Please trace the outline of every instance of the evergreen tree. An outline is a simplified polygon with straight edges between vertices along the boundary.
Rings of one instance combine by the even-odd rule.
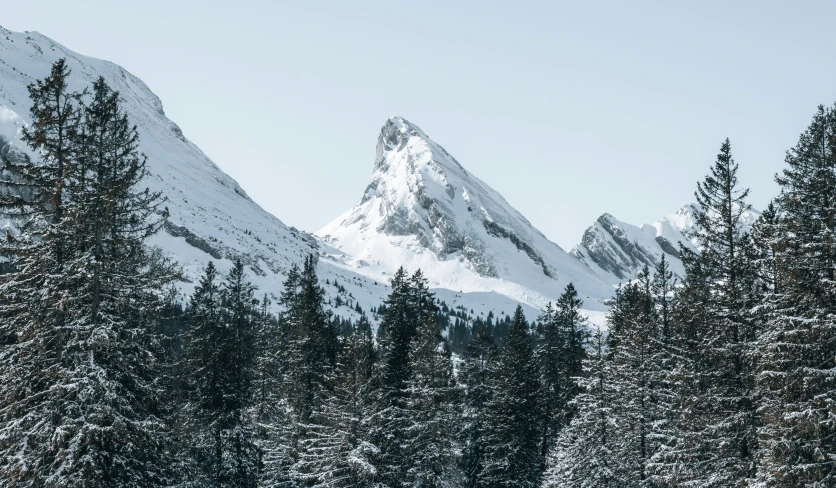
[[[295,267],[289,272],[281,298],[285,311],[282,317],[282,332],[286,346],[284,390],[286,394],[292,428],[289,451],[293,457],[292,478],[298,481],[307,483],[317,479],[318,467],[322,463],[321,443],[333,438],[323,416],[328,416],[329,400],[334,395],[335,379],[339,354],[338,322],[325,309],[325,292],[319,285],[316,273],[316,262],[313,255],[308,255],[301,270]]]
[[[453,426],[457,419],[455,408],[458,398],[449,347],[441,336],[434,313],[424,314],[424,321],[420,324],[410,358],[411,378],[409,382],[409,396],[408,409],[411,413],[407,451],[411,462],[405,476],[413,486],[432,487],[446,487],[451,485],[458,476],[453,472],[456,455],[454,448]],[[427,307],[432,304],[426,302],[419,306]]]
[[[239,487],[255,487],[259,478],[260,462],[260,452],[255,443],[255,431],[249,414],[254,404],[253,381],[256,377],[256,357],[253,353],[256,349],[258,334],[257,311],[254,306],[258,303],[254,298],[255,287],[246,280],[243,262],[237,258],[223,285],[221,291],[226,335],[223,342],[215,346],[221,348],[225,365],[223,369],[224,413],[221,418],[225,430],[228,455],[223,458],[221,480],[223,485],[229,485]]]
[[[404,268],[400,268],[393,277],[390,294],[384,303],[385,308],[379,328],[380,362],[373,379],[375,389],[373,393],[374,406],[369,421],[371,442],[380,450],[373,460],[377,473],[377,480],[386,484],[395,484],[402,478],[408,467],[409,462],[404,446],[408,433],[409,418],[407,385],[411,375],[408,359],[415,330],[415,315],[413,305],[412,288]]]
[[[286,344],[279,321],[269,312],[271,303],[265,293],[262,300],[257,318],[258,336],[255,347],[256,360],[253,390],[254,396],[252,414],[256,431],[255,442],[261,454],[260,484],[270,486],[292,486],[290,471],[293,463],[291,446],[292,436],[292,426],[287,414],[287,405],[284,381],[286,366],[284,359]]]
[[[490,385],[492,397],[486,405],[484,466],[478,478],[478,485],[493,487],[536,487],[540,481],[542,462],[540,456],[540,444],[541,440],[537,372],[530,341],[527,331],[528,327],[521,306],[517,306],[505,343],[501,349],[491,372]]]
[[[612,371],[609,380],[621,393],[615,401],[614,427],[611,432],[615,436],[612,447],[621,464],[620,481],[628,486],[656,486],[654,463],[668,437],[667,413],[672,400],[667,387],[664,342],[652,292],[652,281],[646,264],[635,282],[622,289],[618,311],[622,314],[623,324],[618,332],[617,347],[609,352]]]
[[[57,61],[49,77],[30,86],[33,122],[22,138],[42,160],[36,163],[25,157],[5,165],[14,195],[8,193],[1,199],[5,213],[20,223],[19,234],[7,238],[5,252],[12,258],[13,272],[3,276],[0,311],[5,326],[13,328],[19,343],[4,360],[9,366],[4,382],[2,419],[3,457],[11,462],[0,465],[0,478],[23,486],[60,485],[67,486],[97,485],[142,486],[168,484],[173,478],[167,453],[171,447],[162,405],[160,347],[155,328],[166,302],[167,288],[176,275],[168,262],[146,246],[146,240],[161,227],[159,194],[137,190],[146,174],[143,157],[137,153],[137,132],[119,106],[118,97],[100,80],[95,84],[91,104],[84,108],[81,95],[66,92],[68,70],[64,61]],[[109,179],[98,183],[92,175],[105,172]],[[93,153],[99,154],[94,168],[88,164]],[[95,141],[88,136],[98,127]]]
[[[592,340],[593,354],[584,361],[584,376],[576,378],[581,391],[571,402],[577,413],[568,426],[560,432],[556,445],[550,452],[543,487],[601,488],[628,486],[623,480],[623,469],[620,458],[615,452],[614,445],[617,440],[615,406],[621,393],[610,381],[614,375],[612,364],[605,353],[605,340],[599,328]]]
[[[551,303],[549,303],[541,316],[537,329],[537,339],[535,349],[535,358],[537,362],[541,386],[540,398],[542,415],[540,452],[541,458],[545,461],[546,455],[551,447],[551,441],[560,432],[563,410],[566,405],[562,403],[566,396],[563,390],[568,386],[564,380],[568,377],[564,354],[566,346],[566,338],[562,336],[557,317]]]
[[[665,254],[663,254],[654,269],[652,288],[653,295],[661,322],[661,334],[663,339],[668,340],[671,336],[671,304],[672,294],[676,283],[671,270],[669,262],[665,259]]]
[[[836,354],[836,341],[834,269],[836,262],[836,193],[836,109],[820,106],[809,127],[801,134],[798,144],[786,154],[786,167],[775,179],[782,189],[776,200],[778,209],[765,214],[756,230],[761,242],[761,275],[766,277],[766,292],[756,312],[768,319],[758,350],[760,369],[758,379],[762,425],[758,433],[762,445],[758,481],[767,486],[830,486],[836,483],[836,471],[833,466],[836,449],[836,384],[833,359]]]
[[[333,374],[337,351],[337,334],[332,325],[331,315],[324,309],[324,290],[319,286],[316,271],[316,263],[312,254],[305,259],[303,270],[291,270],[282,295],[282,302],[286,310],[282,318],[282,324],[288,335],[286,391],[293,414],[298,436],[304,434],[304,426],[308,421],[313,411],[323,404],[333,381]]]
[[[688,273],[686,287],[698,285],[704,288],[682,297],[696,299],[699,303],[683,303],[684,310],[692,310],[702,320],[698,323],[691,318],[686,319],[686,331],[697,343],[684,375],[691,384],[681,387],[679,405],[684,406],[679,424],[685,436],[680,454],[686,456],[679,464],[688,468],[689,473],[683,475],[693,484],[709,486],[735,486],[754,475],[757,446],[753,382],[752,345],[757,331],[746,315],[752,299],[748,294],[753,276],[747,268],[744,249],[743,216],[749,207],[745,200],[749,190],[739,188],[737,177],[738,166],[731,157],[730,143],[726,140],[709,175],[698,185],[696,195],[699,207],[695,215],[698,230],[694,234],[700,249],[699,258],[683,248],[683,258]]]
[[[461,433],[462,455],[460,461],[460,466],[463,478],[463,485],[467,488],[476,488],[483,467],[485,446],[484,430],[485,412],[486,406],[491,396],[488,380],[489,365],[494,345],[486,324],[478,320],[474,324],[470,340],[464,354],[464,360],[459,375],[464,385],[462,412],[462,426]],[[488,320],[493,319],[490,314]]]
[[[540,400],[541,422],[541,432],[540,455],[544,461],[562,427],[568,424],[572,415],[571,399],[579,392],[574,378],[582,373],[582,366],[586,353],[584,345],[587,339],[582,317],[579,312],[582,302],[578,297],[574,286],[569,283],[554,308],[549,304],[541,317],[537,327],[535,357],[538,365],[541,384]]]
[[[217,281],[217,270],[210,260],[199,283],[190,299],[189,318],[186,334],[186,370],[188,374],[187,384],[189,401],[182,416],[188,443],[198,467],[197,483],[220,485],[223,465],[223,424],[221,420],[225,407],[225,393],[222,387],[224,380],[224,351],[219,347],[226,342],[226,332],[223,322],[221,306],[221,291]]]
[[[302,441],[301,458],[299,463],[302,481],[317,487],[364,487],[370,485],[376,474],[374,466],[370,461],[370,457],[377,453],[376,447],[367,441],[366,425],[364,421],[368,414],[368,389],[374,355],[371,327],[367,319],[363,315],[356,325],[346,337],[337,362],[337,380],[332,392],[325,402],[313,412],[307,435]]]
[[[193,422],[189,429],[199,471],[197,485],[246,487],[257,485],[260,466],[260,452],[254,441],[256,433],[250,415],[255,399],[253,384],[256,373],[256,356],[252,354],[258,338],[257,312],[253,307],[254,288],[245,278],[243,264],[238,259],[223,284],[219,286],[216,282],[217,274],[214,265],[210,262],[202,279],[191,299],[187,349],[188,353],[190,397],[185,417]]]

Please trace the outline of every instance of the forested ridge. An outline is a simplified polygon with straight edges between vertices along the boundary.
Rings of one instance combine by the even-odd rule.
[[[675,277],[664,257],[615,291],[605,330],[593,329],[582,314],[582,302],[572,284],[537,317],[525,318],[521,306],[507,316],[449,321],[448,305],[435,298],[420,270],[396,272],[387,300],[373,311],[380,320],[376,331],[367,317],[348,322],[329,313],[313,254],[289,271],[278,299],[282,314],[274,315],[267,290],[256,290],[240,260],[225,274],[210,261],[187,301],[177,296],[178,266],[147,244],[168,217],[163,197],[144,188],[145,156],[138,152],[138,134],[116,93],[101,78],[82,93],[67,91],[68,66],[60,59],[45,78],[30,85],[32,123],[22,131],[29,150],[2,153],[0,212],[12,223],[0,243],[0,486],[46,487],[836,487],[836,108],[819,107],[776,178],[781,190],[750,229],[741,218],[751,208],[727,139],[695,192],[698,208],[693,236],[700,252],[680,246],[686,276]]]

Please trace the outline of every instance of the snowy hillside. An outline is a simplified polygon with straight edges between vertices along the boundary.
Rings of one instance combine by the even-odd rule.
[[[536,229],[498,193],[468,171],[450,154],[415,125],[400,117],[394,117],[385,122],[379,136],[371,180],[357,205],[316,233],[323,241],[322,250],[326,258],[364,275],[383,281],[402,265],[410,269],[422,268],[433,286],[467,294],[473,293],[494,294],[538,308],[555,299],[569,282],[573,281],[589,310],[602,310],[601,301],[611,296],[613,289],[583,264],[548,239]]]
[[[176,258],[183,265],[187,281],[194,281],[209,259],[214,259],[223,272],[230,267],[232,259],[240,258],[246,263],[254,281],[263,290],[277,293],[286,271],[292,263],[300,261],[307,253],[316,251],[316,242],[311,236],[286,226],[251,200],[243,189],[185,137],[179,127],[165,116],[161,102],[143,82],[116,64],[80,55],[36,32],[18,33],[0,28],[0,141],[6,150],[25,150],[19,140],[20,130],[28,122],[30,103],[26,87],[30,83],[47,75],[53,61],[65,57],[72,72],[70,90],[82,90],[102,75],[109,85],[120,92],[131,121],[138,126],[141,140],[140,150],[147,155],[151,176],[146,182],[150,188],[164,192],[171,215],[166,230],[154,239],[154,243]],[[181,287],[187,293],[192,285],[185,281]]]
[[[571,254],[594,270],[610,284],[622,283],[634,278],[645,264],[652,268],[665,255],[671,266],[671,271],[678,276],[684,276],[684,268],[679,257],[679,243],[683,243],[686,247],[696,251],[696,246],[690,236],[695,229],[694,213],[698,207],[694,203],[682,207],[674,214],[665,217],[651,224],[644,224],[639,227],[620,221],[608,213],[601,215],[594,224],[585,231],[580,244],[571,249]],[[743,213],[744,229],[748,229],[761,213],[753,209]]]

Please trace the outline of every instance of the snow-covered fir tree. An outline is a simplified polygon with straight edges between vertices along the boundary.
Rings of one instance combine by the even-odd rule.
[[[563,426],[568,424],[571,419],[573,409],[570,405],[570,400],[579,392],[574,378],[581,374],[582,362],[585,357],[586,325],[579,311],[582,304],[573,285],[569,283],[554,308],[549,302],[536,328],[535,354],[540,382],[540,427],[541,431],[540,454],[544,460]]]
[[[543,486],[558,488],[612,488],[626,486],[623,482],[624,469],[614,447],[618,439],[615,431],[618,426],[615,414],[617,410],[615,406],[622,392],[611,380],[614,375],[611,361],[607,358],[604,334],[598,329],[592,339],[592,352],[583,363],[583,376],[575,378],[580,389],[579,394],[570,401],[576,412],[570,424],[562,429],[547,461],[548,468],[543,479]]]
[[[542,465],[540,453],[541,433],[541,422],[537,366],[534,358],[526,320],[522,308],[518,306],[513,316],[505,343],[500,349],[490,372],[489,385],[492,393],[485,410],[484,435],[485,441],[484,464],[477,482],[478,486],[505,487],[537,487],[540,481]]]
[[[696,347],[694,357],[690,358],[685,379],[692,384],[681,387],[680,405],[688,405],[680,424],[687,439],[679,452],[687,457],[680,461],[690,471],[685,476],[691,484],[702,486],[734,486],[754,475],[757,443],[754,401],[754,374],[751,351],[756,332],[746,313],[751,298],[748,294],[752,276],[746,265],[742,214],[750,208],[746,201],[748,189],[741,189],[737,177],[738,165],[732,160],[730,145],[726,139],[708,176],[698,185],[696,193],[699,209],[695,214],[698,229],[694,235],[700,247],[699,258],[684,251],[684,260],[691,268],[688,278],[695,272],[705,274],[685,286],[703,285],[707,289],[694,295],[700,304],[682,304],[686,308],[705,307],[704,311],[697,311],[700,323],[691,322]]]
[[[253,389],[254,395],[252,413],[255,430],[255,442],[261,454],[260,484],[268,486],[292,486],[291,473],[293,454],[291,447],[293,427],[288,414],[287,396],[284,381],[287,364],[284,356],[287,344],[279,321],[270,312],[270,301],[265,293],[261,303],[257,319],[258,335],[254,350],[256,362]]]
[[[462,452],[459,465],[462,472],[462,485],[467,488],[476,488],[483,465],[483,459],[485,448],[484,427],[485,407],[491,395],[488,383],[489,364],[494,350],[494,344],[487,327],[487,323],[477,319],[474,324],[470,340],[465,350],[463,361],[459,375],[459,381],[463,384],[460,441]],[[490,315],[488,321],[493,320]]]
[[[457,409],[459,398],[448,344],[441,336],[435,313],[427,313],[419,325],[409,359],[411,376],[408,384],[409,398],[407,407],[410,413],[407,444],[408,455],[411,462],[405,477],[414,486],[442,488],[453,485],[459,477],[455,469],[457,456],[454,443],[455,425],[458,420]],[[425,286],[422,282],[413,286]]]
[[[369,459],[378,452],[376,447],[367,441],[367,425],[364,421],[368,414],[369,406],[368,400],[369,386],[375,354],[371,326],[364,315],[344,338],[337,362],[336,382],[325,402],[313,412],[305,438],[300,441],[301,461],[304,482],[315,487],[370,487],[376,475],[376,469]]]
[[[254,287],[246,281],[243,264],[238,259],[222,284],[215,283],[218,275],[211,261],[191,300],[187,344],[190,400],[186,406],[185,418],[189,420],[190,443],[195,451],[198,486],[226,486],[247,487],[256,486],[259,478],[261,455],[256,442],[256,429],[250,412],[255,404],[256,357],[253,353],[258,339],[258,312],[253,305]]]
[[[23,139],[40,158],[4,159],[7,192],[2,197],[3,212],[18,224],[18,233],[8,233],[3,252],[11,261],[12,272],[2,276],[0,312],[4,328],[16,338],[15,348],[5,348],[0,437],[0,453],[6,461],[0,465],[0,481],[19,486],[135,486],[166,485],[174,479],[169,455],[171,442],[161,403],[159,346],[154,327],[165,302],[165,289],[176,276],[170,264],[146,247],[146,240],[162,227],[160,195],[140,188],[146,173],[144,157],[138,153],[138,135],[120,106],[119,97],[100,79],[94,84],[92,95],[67,92],[69,71],[63,59],[54,64],[49,76],[30,85],[32,127],[25,129]]]
[[[767,318],[767,324],[758,347],[759,372],[758,378],[761,426],[758,433],[761,445],[758,481],[764,486],[833,486],[836,482],[836,416],[836,323],[833,316],[836,311],[836,200],[836,109],[820,106],[808,128],[802,133],[796,146],[786,153],[786,169],[775,177],[782,190],[776,199],[777,212],[765,213],[758,227],[763,259],[759,268],[767,284],[758,314]]]

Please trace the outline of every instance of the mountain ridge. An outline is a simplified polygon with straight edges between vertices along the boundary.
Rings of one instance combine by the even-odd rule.
[[[115,63],[78,54],[40,33],[17,33],[0,27],[0,143],[6,151],[29,151],[20,140],[20,129],[27,123],[29,102],[25,86],[48,73],[50,64],[64,56],[73,72],[69,89],[82,90],[100,75],[121,94],[130,118],[140,129],[140,150],[148,155],[149,187],[166,195],[170,212],[169,223],[151,242],[182,263],[185,280],[178,286],[184,296],[190,292],[207,261],[214,260],[223,273],[239,258],[249,268],[253,282],[264,292],[277,298],[288,269],[310,253],[317,255],[322,281],[346,283],[348,302],[368,310],[385,299],[388,280],[400,265],[412,271],[421,267],[439,298],[479,313],[510,311],[519,302],[534,316],[547,303],[556,299],[569,282],[576,284],[586,309],[600,323],[616,284],[633,278],[638,268],[675,248],[689,222],[688,214],[680,212],[649,225],[633,226],[604,213],[585,233],[580,243],[568,252],[548,239],[501,195],[469,170],[417,125],[398,115],[388,118],[379,132],[370,181],[355,205],[315,234],[289,227],[255,203],[241,186],[185,137],[180,127],[166,117],[162,101],[137,77]],[[329,305],[339,315],[356,319],[359,315],[351,306]],[[338,293],[328,289],[329,298],[335,299]]]

